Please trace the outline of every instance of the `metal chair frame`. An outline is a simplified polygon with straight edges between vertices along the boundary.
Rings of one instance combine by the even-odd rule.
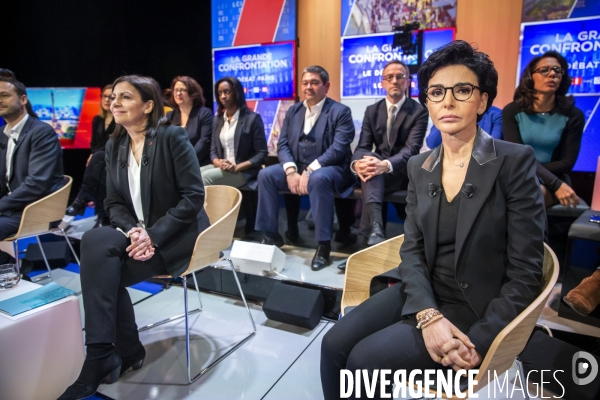
[[[225,186],[206,186],[206,194],[205,207],[212,225],[199,235],[189,269],[182,274],[184,297],[184,313],[170,317],[160,321],[146,325],[137,331],[143,332],[168,323],[184,318],[186,331],[186,361],[188,380],[190,384],[195,382],[256,334],[256,326],[231,259],[219,257],[219,253],[230,245],[233,237],[233,232],[240,206],[242,194],[236,188]],[[211,266],[215,261],[227,260],[234,277],[253,329],[251,333],[237,343],[229,350],[207,366],[201,369],[199,373],[193,376],[191,370],[190,343],[190,330],[189,317],[202,311],[202,302],[195,273],[200,269]],[[199,302],[199,308],[189,311],[187,280],[190,273],[193,278]],[[211,253],[202,257],[195,252],[203,248],[209,248]],[[224,201],[218,197],[224,197],[235,203],[228,207]],[[214,193],[214,200],[210,193]]]

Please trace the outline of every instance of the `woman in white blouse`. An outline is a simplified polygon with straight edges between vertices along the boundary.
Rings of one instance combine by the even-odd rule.
[[[256,178],[267,156],[267,146],[263,122],[259,114],[250,111],[246,104],[243,88],[240,82],[234,77],[223,77],[215,83],[215,92],[218,103],[218,109],[213,124],[213,135],[210,153],[212,164],[201,168],[204,185],[227,185],[237,187],[247,185],[252,188],[256,188]]]
[[[117,126],[112,137],[106,145],[107,191],[105,206],[112,224],[85,232],[81,242],[81,282],[85,313],[86,357],[80,376],[59,399],[80,399],[93,395],[101,382],[112,383],[130,368],[141,369],[146,354],[138,336],[133,307],[126,288],[157,274],[169,274],[177,278],[185,269],[190,259],[197,236],[210,225],[203,207],[204,192],[198,159],[184,129],[170,124],[165,118],[161,94],[150,78],[135,76],[124,76],[117,79],[113,85],[111,108]]]

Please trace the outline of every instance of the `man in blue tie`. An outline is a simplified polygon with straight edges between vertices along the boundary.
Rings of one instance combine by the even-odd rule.
[[[315,225],[315,236],[319,243],[311,264],[313,270],[320,270],[331,263],[330,257],[335,193],[344,198],[351,193],[355,180],[349,169],[351,154],[350,145],[355,133],[350,108],[326,97],[330,86],[329,76],[326,70],[319,66],[309,66],[302,73],[302,89],[305,100],[292,106],[286,114],[278,142],[278,157],[280,164],[271,166],[261,170],[258,176],[259,197],[257,215],[256,230],[266,232],[261,243],[281,246],[285,243],[278,231],[278,215],[279,191],[288,191],[298,196],[309,195]],[[288,208],[288,230],[285,236],[293,243],[297,238],[298,232],[297,221],[297,209],[292,211],[296,214],[291,216]]]

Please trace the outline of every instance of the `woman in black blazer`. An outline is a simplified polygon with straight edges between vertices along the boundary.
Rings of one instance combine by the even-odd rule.
[[[201,168],[204,185],[225,185],[240,187],[246,184],[253,189],[257,187],[257,175],[267,157],[267,146],[263,122],[259,114],[249,110],[246,104],[243,88],[240,82],[234,77],[223,77],[215,83],[215,92],[218,102],[218,111],[214,119],[210,157],[213,164]]]
[[[84,234],[81,244],[81,282],[85,313],[86,359],[78,379],[59,399],[78,399],[92,395],[103,380],[108,383],[116,381],[121,373],[131,368],[140,369],[145,357],[145,351],[139,339],[131,300],[125,288],[157,274],[168,274],[177,277],[185,270],[190,259],[197,236],[210,225],[203,207],[204,191],[197,158],[184,129],[168,123],[165,118],[161,95],[150,79],[138,76],[123,76],[114,82],[111,107],[117,126],[115,133],[106,146],[107,196],[105,204],[113,226],[90,230]]]
[[[210,109],[205,106],[205,101],[202,88],[193,78],[186,76],[178,76],[173,79],[171,86],[172,96],[171,106],[175,109],[167,113],[167,118],[172,124],[184,127],[188,135],[190,141],[195,150],[200,166],[202,166],[210,164],[210,157],[211,139],[213,115]]]
[[[340,370],[375,369],[407,370],[407,374],[414,369],[471,369],[479,365],[497,334],[535,299],[540,290],[539,281],[542,276],[544,212],[543,200],[535,175],[535,158],[532,148],[496,140],[478,127],[477,122],[492,104],[497,92],[497,73],[488,56],[475,50],[465,41],[455,41],[432,54],[418,72],[421,103],[427,107],[435,125],[442,133],[442,145],[431,151],[412,157],[406,167],[409,179],[404,240],[400,252],[402,261],[398,268],[401,282],[374,295],[344,316],[325,336],[322,343],[321,376],[325,399],[340,398]]]
[[[95,227],[110,225],[110,221],[104,207],[103,202],[106,197],[105,146],[110,136],[115,131],[115,122],[110,109],[112,90],[112,84],[105,86],[102,90],[101,105],[99,113],[92,121],[92,136],[90,145],[91,153],[87,161],[82,183],[79,191],[74,201],[66,210],[66,215],[72,216],[79,215],[83,215],[88,201],[93,200],[95,204],[95,213],[97,216]]]

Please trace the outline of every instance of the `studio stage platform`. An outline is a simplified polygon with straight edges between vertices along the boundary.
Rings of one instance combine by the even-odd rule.
[[[185,324],[183,319],[141,333],[140,338],[147,351],[147,358],[142,369],[126,374],[114,385],[101,385],[95,399],[212,399],[266,399],[271,400],[322,399],[319,368],[321,340],[335,322],[323,319],[315,329],[310,330],[268,320],[262,310],[261,303],[251,303],[250,308],[257,327],[257,334],[195,383],[187,385],[185,350]],[[203,311],[191,317],[192,373],[198,373],[200,369],[225,352],[236,342],[252,330],[242,301],[234,298],[202,292]],[[335,266],[355,250],[352,246],[347,250],[335,248],[333,265],[315,273],[310,268],[310,261],[314,253],[314,249],[286,246],[281,249],[287,254],[285,268],[281,275],[294,280],[342,289],[345,276]],[[129,289],[134,302],[138,326],[143,326],[183,312],[183,288],[171,286],[163,290],[148,290],[142,285]],[[554,329],[574,332],[600,337],[600,329],[560,318],[555,311],[555,303],[559,300],[560,286],[556,286],[540,320]],[[68,270],[52,270],[52,280],[73,290],[80,291],[79,274],[72,263]],[[93,224],[93,218],[76,221],[70,231],[73,237],[78,237],[78,231],[89,229]],[[190,309],[198,307],[196,292],[191,290],[189,294]],[[309,243],[311,235],[306,228],[301,228],[301,234]],[[508,371],[510,381],[514,378],[516,367]],[[510,399],[523,399],[517,390]],[[485,388],[480,394],[480,399],[488,398]],[[391,226],[388,231],[397,232],[402,228]]]

